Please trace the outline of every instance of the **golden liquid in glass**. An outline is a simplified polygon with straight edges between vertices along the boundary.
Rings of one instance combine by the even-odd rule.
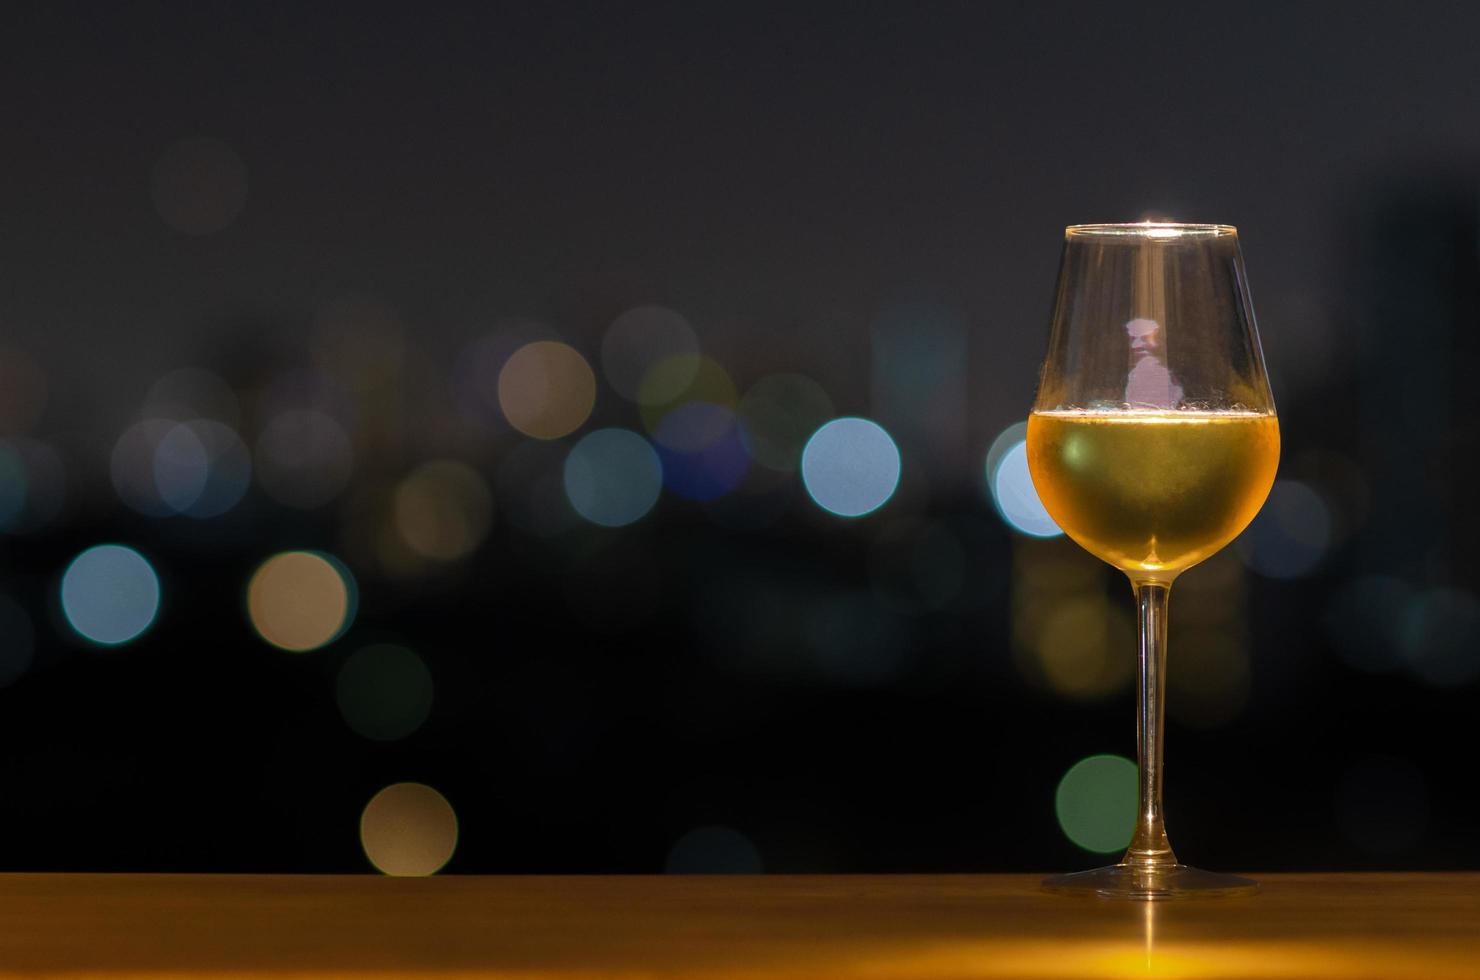
[[[1272,485],[1278,463],[1280,440],[1276,416],[1250,413],[1114,412],[1037,412],[1029,416],[1027,434],[1028,461],[1034,484],[1048,513],[1069,536],[1087,550],[1139,580],[1170,582],[1178,573],[1221,549],[1244,529],[1260,509]]]

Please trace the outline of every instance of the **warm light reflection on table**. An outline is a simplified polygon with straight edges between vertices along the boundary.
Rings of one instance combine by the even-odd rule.
[[[451,877],[421,879],[309,876],[0,875],[0,975],[159,976],[492,976],[517,978],[770,977],[970,978],[983,977],[1451,977],[1475,975],[1480,964],[1480,874],[1266,875],[1256,897],[1147,905],[1043,894],[1035,876]]]

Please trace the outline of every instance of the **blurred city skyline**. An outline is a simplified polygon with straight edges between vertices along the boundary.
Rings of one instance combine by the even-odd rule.
[[[1471,165],[1480,144],[1469,110],[1474,83],[1460,5],[1433,5],[1434,16],[1269,5],[1217,20],[1175,4],[1115,12],[1090,5],[1003,12],[948,5],[912,15],[860,7],[695,11],[668,4],[616,10],[446,12],[258,10],[225,4],[39,15],[8,39],[6,128],[17,135],[1,181],[4,333],[54,374],[50,424],[59,429],[132,414],[153,380],[172,367],[233,361],[245,346],[288,344],[344,297],[366,296],[391,311],[437,364],[503,318],[539,319],[590,354],[602,330],[628,307],[659,302],[688,316],[709,352],[746,380],[780,368],[813,374],[847,411],[869,412],[869,328],[892,308],[926,299],[952,311],[969,331],[967,446],[977,452],[1031,400],[1061,226],[1155,214],[1240,225],[1278,396],[1324,378],[1320,356],[1351,328],[1340,268],[1354,209],[1393,181]],[[217,140],[227,158],[169,172],[171,148],[191,139]],[[160,209],[161,193],[207,209],[203,234],[178,232]],[[212,224],[211,196],[229,198]]]
[[[0,867],[295,870],[517,871],[1047,869],[1113,850],[1120,827],[1097,817],[1126,785],[1133,645],[1128,590],[1046,521],[1028,481],[1021,436],[1042,356],[1063,225],[1154,216],[1238,225],[1285,442],[1279,480],[1263,513],[1237,543],[1186,577],[1172,602],[1170,823],[1189,861],[1216,867],[1473,866],[1479,797],[1464,749],[1480,668],[1480,583],[1464,559],[1476,541],[1471,486],[1480,418],[1464,395],[1480,297],[1473,44],[1480,13],[1455,4],[1327,9],[1314,5],[1100,7],[859,6],[279,10],[223,3],[35,12],[0,42],[0,121],[14,137],[0,170],[0,744]],[[385,829],[426,818],[431,845]]]

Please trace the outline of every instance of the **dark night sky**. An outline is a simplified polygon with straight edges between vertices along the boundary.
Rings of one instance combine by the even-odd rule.
[[[1302,4],[1206,5],[611,5],[302,9],[205,2],[19,16],[6,31],[0,128],[7,135],[0,192],[0,323],[71,391],[52,400],[52,425],[85,426],[133,409],[151,378],[179,363],[217,356],[248,316],[290,328],[342,292],[371,293],[397,309],[436,353],[499,316],[536,315],[587,341],[629,303],[656,299],[686,311],[721,360],[746,373],[781,365],[810,371],[855,411],[866,409],[867,323],[881,303],[928,290],[961,308],[971,328],[973,443],[1020,415],[1031,395],[1061,224],[1158,214],[1241,225],[1270,361],[1280,382],[1341,312],[1330,275],[1352,204],[1391,171],[1469,159],[1480,146],[1474,40],[1480,17],[1465,5]],[[221,234],[191,239],[166,228],[150,206],[149,169],[168,144],[195,134],[224,139],[247,163],[250,191],[241,217]]]

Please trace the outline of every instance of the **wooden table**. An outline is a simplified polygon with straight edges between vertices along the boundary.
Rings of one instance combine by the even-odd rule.
[[[1035,876],[499,877],[428,878],[129,875],[0,875],[0,975],[234,977],[346,976],[552,978],[916,978],[1160,976],[1233,977],[1466,977],[1480,975],[1480,874],[1263,875],[1264,890],[1255,897],[1150,905],[1043,894]]]

